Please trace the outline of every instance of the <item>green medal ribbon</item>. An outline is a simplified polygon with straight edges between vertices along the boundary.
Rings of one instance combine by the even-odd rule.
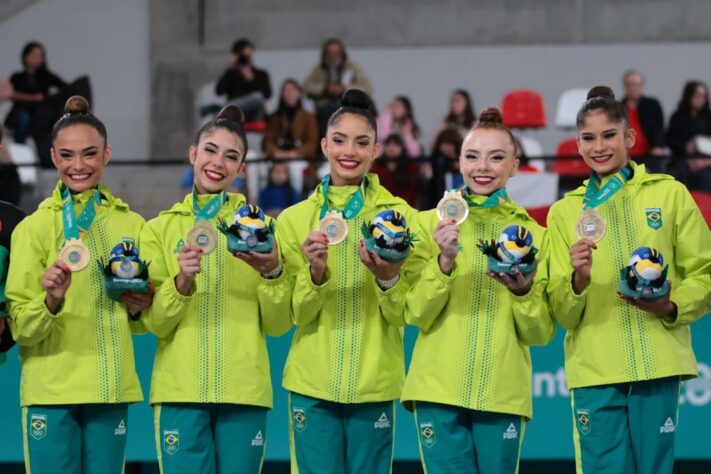
[[[197,195],[193,187],[192,196],[192,202],[193,212],[197,221],[203,220],[208,221],[217,215],[228,198],[226,191],[223,191],[213,198],[205,207],[199,208]]]
[[[470,208],[489,208],[497,206],[504,202],[510,200],[505,189],[506,188],[500,188],[489,196],[471,195],[467,186],[460,188],[460,193],[467,202]]]
[[[62,206],[63,218],[63,224],[65,240],[76,239],[80,239],[80,233],[88,231],[97,213],[101,206],[101,195],[99,191],[95,189],[91,198],[78,218],[77,218],[70,192],[67,186],[63,186],[62,191],[62,196],[63,202]]]
[[[362,182],[343,210],[340,211],[345,219],[348,220],[356,217],[364,205],[365,199],[365,194],[368,182],[366,177]],[[331,210],[328,205],[327,193],[330,183],[330,175],[326,175],[321,182],[322,186],[322,191],[324,198],[324,203],[321,210],[320,219],[323,219],[327,212]]]
[[[615,174],[605,185],[601,187],[601,181],[597,174],[593,172],[590,177],[588,183],[583,199],[584,209],[596,208],[613,197],[626,183],[633,175],[633,170],[628,164]]]

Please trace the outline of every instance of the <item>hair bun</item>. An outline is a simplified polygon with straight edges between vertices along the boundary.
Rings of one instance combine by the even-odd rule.
[[[588,91],[587,98],[589,100],[595,98],[599,98],[610,99],[614,100],[615,98],[614,93],[610,87],[606,86],[595,86]]]
[[[503,124],[503,118],[502,114],[499,109],[491,107],[484,109],[481,113],[479,117],[479,122],[481,123],[483,122],[497,124]]]
[[[361,90],[357,89],[348,89],[343,95],[340,101],[340,105],[343,107],[348,107],[361,109],[375,115],[375,108],[373,102],[367,94]]]
[[[69,98],[65,103],[64,109],[65,113],[72,115],[79,114],[88,114],[90,110],[89,102],[85,98],[81,96],[76,95]]]
[[[227,105],[221,109],[216,118],[216,120],[226,120],[231,121],[237,123],[241,127],[243,127],[245,123],[245,117],[243,112],[238,106],[232,105]]]

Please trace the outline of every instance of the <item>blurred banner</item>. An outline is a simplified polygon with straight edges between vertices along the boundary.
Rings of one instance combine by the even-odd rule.
[[[573,453],[570,399],[565,383],[563,348],[564,331],[559,328],[559,333],[547,347],[532,349],[533,362],[534,420],[527,426],[523,449],[524,459],[573,459]],[[678,459],[711,459],[706,428],[711,425],[711,313],[692,326],[694,348],[699,362],[699,378],[687,382],[682,386],[676,453]],[[0,462],[22,461],[21,423],[19,403],[19,364],[17,348],[9,352],[6,364],[0,370]],[[267,440],[267,460],[286,460],[289,456],[286,392],[280,387],[281,375],[291,340],[291,333],[280,338],[269,340],[272,378],[275,389],[274,410],[269,414]],[[152,411],[146,402],[131,406],[128,427],[127,461],[156,461]],[[395,458],[404,460],[419,458],[413,415],[400,407],[397,416]],[[155,344],[154,336],[140,336],[135,338],[137,368],[147,399]],[[414,328],[408,327],[405,338],[408,363],[417,332]]]

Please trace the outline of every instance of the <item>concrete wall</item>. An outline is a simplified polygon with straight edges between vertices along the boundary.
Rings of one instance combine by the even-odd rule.
[[[374,98],[380,109],[397,94],[409,95],[413,101],[416,118],[424,133],[424,143],[429,144],[432,130],[446,112],[450,90],[462,87],[469,90],[479,111],[487,106],[500,106],[503,95],[511,89],[526,87],[540,91],[545,99],[549,121],[548,129],[529,133],[542,142],[545,151],[552,154],[556,146],[567,134],[556,129],[553,124],[558,97],[566,89],[580,87],[588,88],[597,84],[608,84],[621,94],[621,76],[628,68],[637,68],[647,76],[647,91],[661,100],[667,120],[676,105],[684,82],[693,77],[711,82],[711,63],[705,59],[711,57],[711,43],[639,43],[614,45],[557,45],[414,48],[350,48],[349,55],[367,71],[374,85]],[[277,91],[283,79],[290,76],[302,81],[318,59],[318,49],[258,50],[255,62],[270,71],[274,87]],[[182,156],[195,128],[192,124],[192,112],[186,110],[180,122],[156,105],[152,110],[159,115],[160,126],[170,131],[172,139],[154,142],[154,156]],[[199,66],[179,76],[188,94],[189,90],[217,77],[225,66],[227,50],[219,54],[203,54]],[[160,71],[166,71],[170,67],[161,64]],[[270,110],[277,104],[275,97],[271,102]],[[175,100],[170,107],[179,107]],[[182,106],[191,105],[188,100]]]
[[[0,77],[8,77],[12,73],[21,69],[19,57],[23,44],[36,39],[46,46],[50,68],[66,80],[70,80],[87,73],[92,80],[94,96],[94,111],[106,124],[115,159],[128,158],[145,158],[149,152],[149,103],[150,91],[149,60],[149,16],[147,0],[44,0],[33,3],[15,14],[4,18],[0,23]],[[4,120],[7,104],[1,109]]]
[[[711,33],[706,21],[711,15],[711,2],[700,0],[461,0],[363,0],[356,2],[341,0],[151,0],[152,152],[154,158],[183,156],[194,131],[193,94],[199,86],[218,77],[226,63],[228,49],[236,37],[249,36],[258,47],[258,63],[271,70],[275,87],[288,75],[302,80],[318,56],[318,48],[326,37],[341,37],[372,77],[379,105],[398,92],[413,96],[419,119],[426,133],[444,112],[447,94],[454,87],[465,86],[471,90],[479,105],[497,104],[506,88],[527,86],[544,91],[550,107],[555,107],[555,98],[565,88],[603,82],[618,85],[620,72],[629,67],[638,67],[649,75],[649,90],[662,96],[668,111],[675,101],[683,80],[690,76],[711,77],[705,65]],[[548,150],[559,136],[541,134]]]

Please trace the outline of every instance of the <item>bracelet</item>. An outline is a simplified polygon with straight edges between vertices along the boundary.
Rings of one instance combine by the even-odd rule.
[[[385,291],[395,286],[398,282],[400,278],[400,274],[397,274],[394,278],[387,280],[381,280],[376,278],[377,283],[380,288]]]
[[[282,273],[283,271],[283,266],[281,262],[279,262],[278,266],[274,269],[268,272],[264,273],[261,274],[262,277],[269,280],[275,279],[279,277]]]

